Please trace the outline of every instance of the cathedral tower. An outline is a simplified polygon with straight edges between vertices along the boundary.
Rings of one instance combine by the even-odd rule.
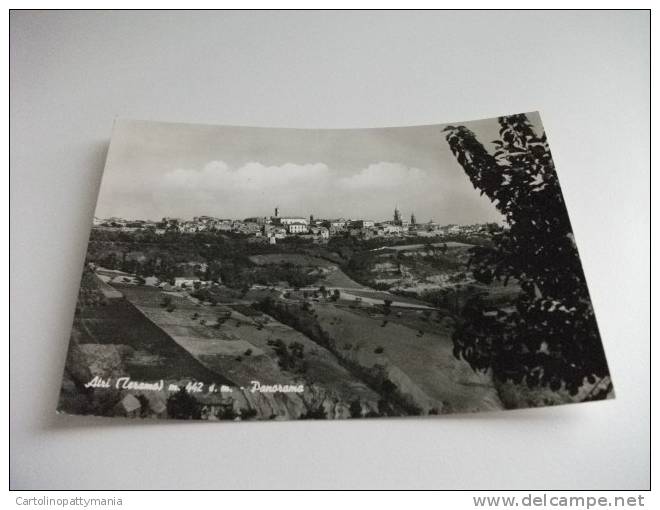
[[[393,224],[398,225],[402,225],[401,214],[397,206],[395,206],[394,213]]]

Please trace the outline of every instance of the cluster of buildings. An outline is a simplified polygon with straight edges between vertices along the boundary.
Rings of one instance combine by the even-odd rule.
[[[160,221],[138,220],[125,220],[120,218],[94,219],[95,228],[124,231],[151,230],[156,234],[162,235],[169,231],[185,233],[208,232],[222,232],[243,234],[251,237],[256,241],[268,242],[275,245],[278,240],[293,236],[318,242],[326,242],[330,237],[350,235],[362,239],[409,236],[428,237],[441,237],[446,235],[475,234],[482,232],[485,227],[479,224],[466,226],[452,225],[440,225],[432,221],[425,223],[418,223],[413,212],[408,220],[404,220],[397,205],[391,220],[377,222],[369,219],[318,219],[313,216],[281,216],[278,206],[274,210],[274,214],[269,217],[252,217],[241,220],[235,219],[222,219],[209,216],[199,216],[186,221],[176,218],[164,218]]]

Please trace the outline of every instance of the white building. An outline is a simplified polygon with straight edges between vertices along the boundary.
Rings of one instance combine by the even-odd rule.
[[[290,234],[302,234],[307,233],[308,229],[308,227],[306,223],[297,222],[293,222],[291,223],[286,223],[286,225],[287,229]]]
[[[286,226],[293,224],[304,224],[306,227],[309,223],[309,219],[302,217],[277,217],[275,223]]]
[[[338,230],[343,229],[346,227],[347,221],[343,219],[339,219],[335,220],[331,220],[329,223],[330,228],[332,228]]]
[[[389,224],[385,224],[381,226],[384,235],[398,235],[403,234],[404,230],[403,226],[399,225]]]
[[[310,233],[321,239],[328,239],[329,237],[329,229],[325,227],[311,227],[310,229]]]
[[[189,288],[194,287],[195,283],[200,283],[201,285],[201,280],[197,278],[183,277],[174,277],[174,286],[184,288]]]

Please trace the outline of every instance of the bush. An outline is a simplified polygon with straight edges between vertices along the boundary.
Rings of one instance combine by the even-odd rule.
[[[178,392],[170,396],[167,400],[167,413],[170,418],[181,419],[201,419],[201,410],[199,404],[195,398],[187,392],[185,386],[181,386]]]
[[[349,409],[350,414],[352,418],[358,418],[362,417],[362,408],[361,404],[359,400],[354,400],[356,401],[351,402]]]
[[[243,420],[249,420],[257,417],[257,413],[256,409],[250,408],[247,409],[241,409],[239,415],[240,413],[240,418]]]
[[[234,409],[232,404],[227,404],[221,406],[216,413],[216,417],[221,420],[235,420],[239,415]]]
[[[310,419],[327,419],[326,411],[322,405],[317,406],[307,410],[301,414],[300,418],[301,420]]]
[[[298,342],[293,342],[287,346],[281,339],[277,339],[271,344],[278,358],[278,364],[281,369],[296,373],[304,373],[306,370],[306,364],[304,360],[304,346]]]

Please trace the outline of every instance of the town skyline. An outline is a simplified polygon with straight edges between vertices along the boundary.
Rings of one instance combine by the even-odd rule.
[[[337,217],[386,218],[390,216],[390,204],[397,203],[404,214],[448,224],[466,224],[498,222],[503,218],[492,202],[473,187],[468,177],[451,152],[443,134],[444,125],[435,125],[372,129],[310,130],[191,125],[120,120],[116,123],[95,215],[99,217],[141,218],[154,221],[166,217],[190,218],[203,215],[240,218],[271,215],[271,203],[292,214],[311,214],[327,218]],[[498,137],[498,125],[495,119],[463,123],[482,140],[492,140]],[[487,141],[484,147],[492,153],[495,147]],[[534,122],[538,119],[538,114],[529,114]]]
[[[320,243],[326,243],[333,237],[349,236],[360,239],[401,237],[416,238],[440,238],[447,235],[484,233],[490,228],[485,223],[478,223],[465,225],[447,224],[441,225],[430,220],[426,222],[418,221],[413,212],[407,220],[397,205],[392,212],[391,219],[377,220],[366,218],[325,218],[308,215],[289,216],[280,214],[280,209],[276,205],[271,216],[253,216],[245,218],[222,218],[206,215],[195,216],[191,219],[164,217],[160,220],[127,219],[114,217],[105,219],[94,217],[93,228],[125,231],[123,232],[150,231],[157,235],[163,235],[169,232],[175,232],[192,234],[201,232],[242,234],[252,238],[254,242],[266,242],[273,244],[288,237],[294,237]]]
[[[219,215],[199,214],[194,216],[187,217],[177,216],[179,217],[167,216],[158,219],[121,216],[113,216],[103,217],[95,215],[95,220],[111,220],[138,221],[153,223],[159,223],[166,219],[168,220],[191,221],[197,218],[210,218],[218,220],[233,221],[248,221],[256,219],[270,219],[272,215],[253,215],[245,217],[238,217],[223,215]],[[376,223],[387,223],[392,221],[392,218],[376,217],[361,217],[353,215],[339,216],[332,216],[326,217],[313,214],[306,215],[302,214],[287,214],[282,216],[284,218],[308,218],[312,217],[316,220],[343,220],[347,221],[358,220],[364,220],[373,221]],[[416,214],[412,213],[415,217],[415,222],[411,222],[411,215],[403,215],[403,221],[412,223],[421,224],[453,225],[458,224],[463,225],[476,224],[499,223],[494,221],[478,221],[470,223],[451,223],[438,222],[433,218],[418,218]]]
[[[275,209],[284,214],[278,214],[282,218],[306,218],[325,221],[330,220],[366,220],[373,221],[377,223],[384,223],[395,221],[394,215],[394,211],[398,211],[403,222],[407,222],[420,224],[439,223],[433,218],[420,218],[412,209],[408,215],[395,204],[395,208],[390,210],[390,217],[362,217],[354,215],[338,216],[321,216],[313,213],[299,214],[295,212],[282,211],[279,206],[275,206],[271,211],[272,214],[256,214],[245,216],[220,215],[200,214],[186,217],[180,216],[164,216],[161,218],[144,218],[121,216],[116,216],[102,217],[95,215],[94,218],[101,220],[109,220],[118,219],[130,221],[162,222],[164,220],[172,220],[189,221],[198,218],[210,218],[218,220],[241,221],[247,221],[257,219],[271,219],[277,216]],[[475,224],[491,223],[493,222],[475,222]],[[445,225],[451,225],[457,223],[442,223]]]

